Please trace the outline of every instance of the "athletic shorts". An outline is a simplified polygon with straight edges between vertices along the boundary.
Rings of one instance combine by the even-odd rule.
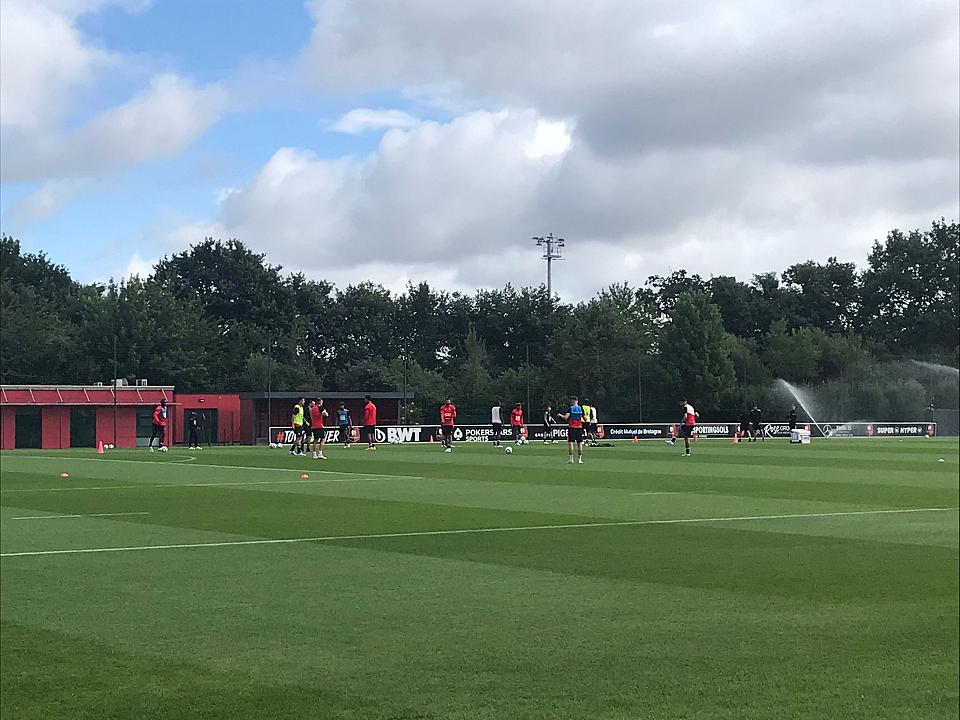
[[[493,434],[496,435],[500,435],[502,432],[502,423],[492,423]]]
[[[679,428],[679,436],[685,438],[690,438],[693,434],[695,426],[683,424],[681,424]]]
[[[361,428],[361,441],[365,441],[369,443],[374,443],[376,439],[376,434],[375,436],[376,429],[376,425],[366,425]]]
[[[348,442],[350,435],[349,429],[349,425],[340,425],[338,429],[339,429],[340,440],[343,442]]]
[[[584,431],[583,427],[579,428],[568,427],[567,432],[567,437],[568,441],[575,442],[582,442],[584,435]]]
[[[441,425],[441,432],[444,437],[453,436],[454,429],[454,425]]]
[[[293,428],[293,432],[295,437],[298,438],[302,435],[304,431],[302,425],[294,425]]]
[[[314,441],[320,441],[324,440],[326,428],[322,427],[317,428],[313,428],[311,433]]]

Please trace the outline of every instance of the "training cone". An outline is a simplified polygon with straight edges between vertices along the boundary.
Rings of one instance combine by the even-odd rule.
[[[638,436],[635,435],[633,438],[633,442],[634,444],[638,444]]]
[[[303,473],[302,475],[301,473],[300,479],[305,480],[309,478],[309,475],[305,473]]]
[[[101,455],[104,454],[103,443],[102,441],[98,441],[97,448],[97,453]]]
[[[59,475],[59,477],[64,478],[68,478],[69,476],[69,474],[65,472],[61,472]]]
[[[731,441],[735,444],[738,444],[740,441],[739,434],[737,433],[735,433],[733,437],[733,441]]]
[[[432,435],[430,436],[429,437],[429,443],[434,443],[434,436]]]

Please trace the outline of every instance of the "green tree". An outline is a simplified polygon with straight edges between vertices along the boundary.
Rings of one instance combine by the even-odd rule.
[[[816,341],[815,332],[807,328],[788,331],[784,321],[776,321],[765,336],[763,356],[766,365],[774,376],[795,383],[810,382],[816,378],[820,359],[820,348]]]
[[[711,302],[706,294],[699,290],[680,294],[660,340],[660,359],[667,371],[667,376],[675,390],[674,395],[685,394],[692,402],[697,403],[708,411],[716,411],[720,406],[721,398],[735,383],[735,375],[731,355],[731,349],[718,307]]]
[[[957,251],[960,246],[960,227],[956,222],[948,223],[941,219],[925,232],[914,230],[906,234],[899,230],[890,231],[884,243],[876,241],[868,258],[869,268],[864,272],[862,281],[861,318],[866,338],[885,345],[897,353],[914,357],[937,356],[951,359],[955,365],[960,352],[960,333],[958,321],[960,258]]]

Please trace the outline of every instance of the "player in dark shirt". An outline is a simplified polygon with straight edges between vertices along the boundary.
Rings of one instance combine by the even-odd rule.
[[[739,412],[739,436],[741,439],[750,437],[750,414],[745,408]]]
[[[762,415],[762,411],[756,404],[750,414],[751,429],[752,431],[751,441],[755,442],[759,438],[763,439]]]
[[[792,405],[787,415],[788,427],[791,431],[795,429],[797,420],[797,413],[795,405]]]

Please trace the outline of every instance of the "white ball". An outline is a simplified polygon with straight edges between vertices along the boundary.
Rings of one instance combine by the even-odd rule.
[[[512,454],[513,450],[512,448],[508,446],[508,447],[505,448],[505,453],[508,454]]]
[[[164,452],[164,453],[168,451],[168,448],[165,446],[164,446],[160,448],[160,452]]]
[[[269,448],[274,449],[275,447],[275,443],[271,442],[270,444],[269,442]]]

